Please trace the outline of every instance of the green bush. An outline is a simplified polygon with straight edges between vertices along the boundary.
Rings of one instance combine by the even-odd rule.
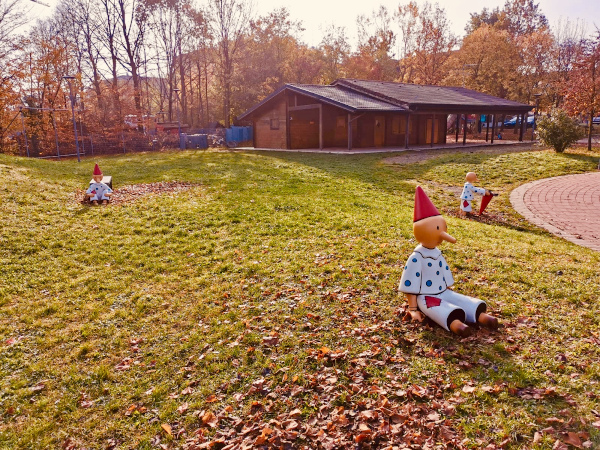
[[[536,133],[540,142],[544,145],[549,146],[554,148],[556,152],[561,153],[567,148],[583,137],[585,133],[580,129],[576,120],[569,117],[565,111],[558,109],[553,109],[548,117],[545,116],[538,119],[536,125]]]

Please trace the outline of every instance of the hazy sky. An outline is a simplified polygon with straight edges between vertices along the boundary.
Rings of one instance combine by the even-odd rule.
[[[382,5],[387,6],[391,11],[395,10],[400,3],[406,4],[409,0],[376,0],[372,1],[358,0],[254,0],[255,10],[260,15],[266,14],[276,8],[285,7],[289,10],[292,18],[302,22],[306,30],[303,36],[304,41],[311,45],[318,45],[322,36],[322,30],[332,24],[345,27],[348,36],[354,38],[356,27],[356,19],[358,15],[363,14],[370,15],[372,11]],[[596,0],[538,0],[541,9],[548,19],[551,26],[555,26],[559,19],[583,19],[587,24],[589,34],[595,29],[595,25],[600,26],[600,2]],[[462,36],[471,12],[480,12],[484,7],[491,8],[504,6],[505,0],[478,0],[470,2],[463,0],[439,0],[438,2],[445,10],[455,33]],[[32,17],[45,17],[49,15],[52,9],[32,2]],[[41,0],[53,6],[59,0]],[[424,0],[417,0],[419,4]]]

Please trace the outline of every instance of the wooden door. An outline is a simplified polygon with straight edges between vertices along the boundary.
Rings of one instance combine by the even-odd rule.
[[[319,114],[318,109],[308,109],[290,112],[290,133],[291,149],[310,149],[319,148]]]
[[[385,142],[385,116],[375,116],[374,131],[374,143],[375,147],[383,147]]]
[[[427,119],[426,128],[426,144],[431,144],[431,135],[432,129],[433,119]],[[435,119],[435,121],[434,138],[433,143],[438,143],[439,141],[440,119]]]

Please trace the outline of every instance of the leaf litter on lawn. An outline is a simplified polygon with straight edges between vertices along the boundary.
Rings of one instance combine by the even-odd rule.
[[[201,186],[201,184],[197,183],[170,181],[172,182],[157,182],[122,186],[114,189],[114,194],[110,200],[110,204],[115,205],[125,204],[133,202],[145,197],[154,195],[175,194],[182,192]],[[78,189],[74,195],[76,201],[85,204],[90,204],[84,200],[85,190]]]

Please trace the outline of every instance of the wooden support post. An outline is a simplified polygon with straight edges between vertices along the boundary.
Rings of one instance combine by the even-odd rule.
[[[464,115],[463,134],[463,145],[466,145],[467,130],[468,120],[467,114]]]
[[[456,139],[455,141],[457,144],[459,135],[461,118],[461,114],[457,114],[456,117]]]
[[[347,125],[347,142],[348,150],[352,150],[352,117],[350,113],[348,114]]]
[[[493,114],[492,117],[492,129],[491,144],[493,144],[496,133],[496,114]]]
[[[521,120],[520,126],[519,137],[519,142],[521,142],[523,141],[524,129],[526,126],[525,118],[525,114],[521,114],[520,116]]]
[[[486,113],[486,137],[485,139],[487,143],[489,138],[489,133],[490,115]]]
[[[319,149],[322,150],[323,148],[323,119],[322,108],[322,104],[319,104],[319,108],[318,106],[319,112]]]
[[[405,129],[405,148],[408,149],[409,147],[410,126],[410,114],[407,114],[406,116]]]
[[[432,117],[432,122],[430,140],[430,147],[433,147],[434,143],[434,139],[435,133],[434,134],[435,128],[435,114],[433,114]]]
[[[289,101],[289,97],[286,92],[285,100],[286,116],[285,122],[286,126],[286,149],[291,149],[291,142],[290,121]],[[256,127],[253,129],[256,130]]]

